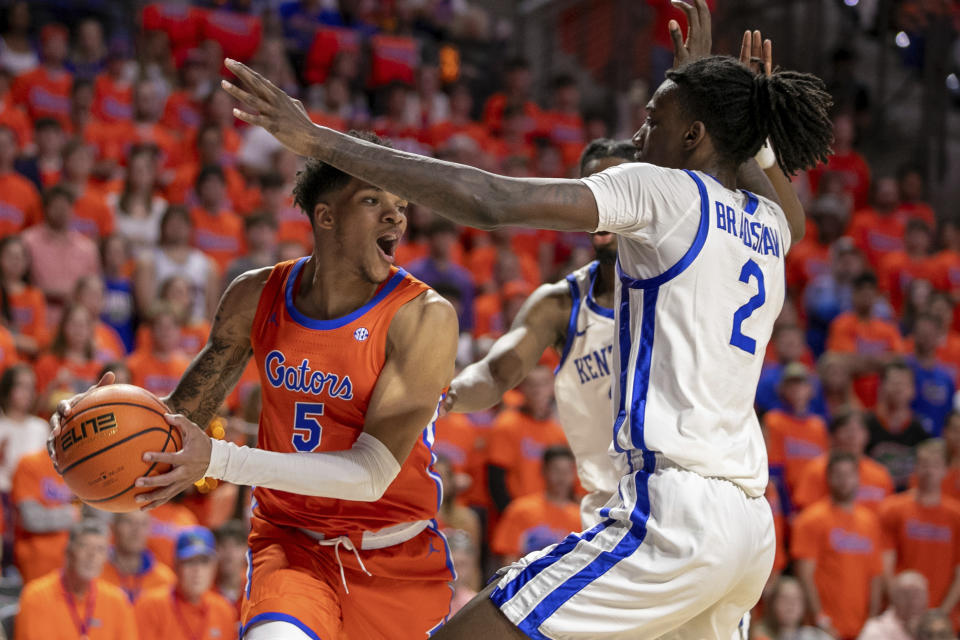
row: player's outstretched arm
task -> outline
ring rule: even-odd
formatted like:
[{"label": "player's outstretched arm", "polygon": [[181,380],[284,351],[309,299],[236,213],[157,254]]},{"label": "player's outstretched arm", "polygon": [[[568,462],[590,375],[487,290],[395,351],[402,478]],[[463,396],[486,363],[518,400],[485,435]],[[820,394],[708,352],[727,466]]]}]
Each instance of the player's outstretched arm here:
[{"label": "player's outstretched arm", "polygon": [[376,501],[383,495],[424,430],[436,414],[441,393],[453,376],[458,334],[457,316],[452,306],[432,290],[403,306],[394,318],[388,333],[386,361],[367,409],[364,430],[349,450],[309,453],[285,453],[240,447],[224,441],[213,441],[182,416],[169,416],[168,421],[179,428],[184,437],[184,447],[177,453],[145,453],[145,460],[174,465],[174,469],[166,474],[137,479],[138,487],[160,487],[151,493],[138,495],[137,500],[153,506],[163,503],[200,478],[208,476],[236,484],[249,485],[307,495],[359,501]]},{"label": "player's outstretched arm", "polygon": [[565,281],[540,286],[524,303],[517,315],[510,330],[496,341],[483,359],[466,367],[452,382],[444,402],[444,408],[448,411],[464,413],[486,409],[498,403],[505,392],[516,387],[537,364],[546,348],[561,344],[565,338],[572,303],[569,288]]},{"label": "player's outstretched arm", "polygon": [[410,201],[427,207],[457,223],[484,229],[511,226],[573,231],[595,231],[598,225],[598,210],[591,190],[578,180],[528,178],[520,179],[497,175],[468,166],[442,161],[365,142],[311,122],[302,104],[289,96],[258,73],[237,61],[227,60],[226,67],[238,77],[243,89],[223,80],[223,88],[238,100],[246,110],[234,109],[235,116],[251,124],[263,127],[294,153],[326,162],[351,175]]}]

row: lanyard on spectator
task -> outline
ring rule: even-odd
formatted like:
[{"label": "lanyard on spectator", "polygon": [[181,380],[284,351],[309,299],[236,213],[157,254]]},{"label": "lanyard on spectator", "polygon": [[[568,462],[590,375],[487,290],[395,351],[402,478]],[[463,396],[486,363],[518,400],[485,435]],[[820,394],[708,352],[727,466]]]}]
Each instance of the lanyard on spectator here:
[{"label": "lanyard on spectator", "polygon": [[201,640],[206,634],[207,627],[208,607],[206,603],[203,603],[200,608],[202,618],[200,627],[199,634],[195,633],[189,626],[181,609],[180,598],[175,588],[171,592],[171,598],[173,603],[173,607],[178,623],[189,639],[190,640]]},{"label": "lanyard on spectator", "polygon": [[81,619],[74,596],[67,588],[63,573],[61,573],[60,582],[62,591],[74,623],[80,635],[81,640],[89,640],[88,634],[91,622],[93,617],[95,605],[96,589],[95,583],[91,582],[88,594],[86,600],[86,608],[84,617]]},{"label": "lanyard on spectator", "polygon": [[144,573],[136,574],[128,578],[127,574],[124,574],[117,570],[117,575],[121,583],[121,587],[128,597],[132,604],[137,598],[141,590],[144,579]]}]

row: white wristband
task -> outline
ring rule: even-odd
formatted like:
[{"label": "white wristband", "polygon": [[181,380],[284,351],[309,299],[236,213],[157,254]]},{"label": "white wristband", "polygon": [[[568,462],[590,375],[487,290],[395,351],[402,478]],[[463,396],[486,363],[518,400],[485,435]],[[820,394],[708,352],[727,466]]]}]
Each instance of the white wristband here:
[{"label": "white wristband", "polygon": [[761,169],[766,170],[776,165],[777,159],[770,141],[769,137],[754,157]]},{"label": "white wristband", "polygon": [[346,450],[314,453],[283,453],[239,446],[226,441],[213,439],[209,466],[204,475],[235,484],[254,486],[304,495],[370,502],[380,499],[400,471],[400,465],[388,448],[375,437],[362,432],[352,447]]}]

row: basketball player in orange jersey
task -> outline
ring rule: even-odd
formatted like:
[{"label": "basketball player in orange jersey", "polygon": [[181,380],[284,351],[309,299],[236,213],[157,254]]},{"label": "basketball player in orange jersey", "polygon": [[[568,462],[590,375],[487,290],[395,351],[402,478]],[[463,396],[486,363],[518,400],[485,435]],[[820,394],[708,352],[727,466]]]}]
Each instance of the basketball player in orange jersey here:
[{"label": "basketball player in orange jersey", "polygon": [[[176,464],[171,473],[138,481],[141,486],[161,487],[142,497],[147,508],[163,503],[204,476],[256,486],[241,634],[245,640],[421,639],[441,625],[449,611],[453,570],[446,544],[434,521],[440,499],[440,482],[431,469],[433,424],[442,390],[452,380],[459,325],[453,307],[425,285],[393,266],[393,255],[406,226],[406,201],[323,163],[311,162],[298,178],[296,200],[312,220],[315,248],[312,256],[243,274],[230,285],[222,299],[207,343],[165,402],[180,415],[167,417],[184,435],[184,448],[173,458],[150,452],[144,458]],[[207,425],[240,377],[251,355],[255,358],[263,391],[258,450],[210,440],[196,425]],[[69,412],[74,398],[54,419],[54,428]],[[356,134],[368,141],[380,142],[373,136]]]}]

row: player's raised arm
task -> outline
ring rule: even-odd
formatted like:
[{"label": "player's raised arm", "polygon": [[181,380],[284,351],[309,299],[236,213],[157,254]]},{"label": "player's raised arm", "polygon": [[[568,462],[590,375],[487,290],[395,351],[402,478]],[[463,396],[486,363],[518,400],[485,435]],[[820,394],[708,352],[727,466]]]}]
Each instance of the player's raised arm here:
[{"label": "player's raised arm", "polygon": [[162,399],[172,410],[185,416],[192,422],[205,427],[216,414],[218,410],[241,376],[252,353],[250,336],[258,298],[272,268],[265,268],[242,274],[231,283],[221,298],[207,342],[183,375],[172,393],[167,397]]},{"label": "player's raised arm", "polygon": [[458,223],[482,229],[490,229],[508,225],[571,231],[595,231],[598,225],[597,205],[588,187],[578,180],[528,178],[522,179],[497,175],[468,166],[434,159],[369,143],[312,123],[302,104],[289,96],[261,75],[239,62],[227,59],[225,66],[239,78],[245,90],[223,80],[223,87],[249,111],[234,109],[236,117],[256,126],[262,126],[290,150],[302,156],[319,159],[351,175],[415,203],[425,206]]},{"label": "player's raised arm", "polygon": [[564,282],[541,285],[524,303],[513,322],[511,329],[497,340],[483,359],[466,367],[453,381],[444,402],[445,410],[456,412],[469,412],[482,410],[497,404],[505,392],[516,387],[537,364],[546,348],[560,344],[564,338],[570,313],[571,302],[568,285]]},{"label": "player's raised arm", "polygon": [[167,501],[195,481],[207,476],[233,483],[306,495],[358,501],[376,501],[382,496],[396,476],[416,442],[436,414],[440,395],[453,376],[458,334],[458,321],[454,308],[434,291],[429,291],[399,310],[391,323],[387,339],[386,360],[367,409],[364,430],[350,449],[339,451],[302,453],[285,453],[240,447],[224,441],[213,441],[182,416],[171,416],[168,420],[180,429],[184,437],[184,448],[178,453],[150,453],[147,460],[174,465],[174,469],[166,474],[138,479],[137,486],[159,488],[155,491],[137,496],[138,501],[153,507]]}]

